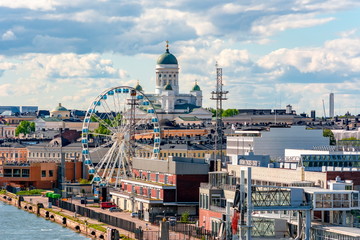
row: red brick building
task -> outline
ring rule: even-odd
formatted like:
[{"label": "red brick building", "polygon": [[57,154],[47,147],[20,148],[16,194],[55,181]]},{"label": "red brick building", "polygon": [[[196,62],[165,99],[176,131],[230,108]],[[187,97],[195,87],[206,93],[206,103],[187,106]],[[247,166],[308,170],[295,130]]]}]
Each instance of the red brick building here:
[{"label": "red brick building", "polygon": [[120,190],[109,192],[112,196],[112,201],[116,203],[121,209],[143,213],[144,219],[150,221],[157,217],[168,216],[179,216],[183,213],[188,211],[190,215],[198,216],[199,190],[200,182],[207,182],[208,178],[209,165],[203,159],[170,157],[169,160],[159,160],[138,158],[133,160],[133,170],[134,178],[128,179],[122,179]]}]

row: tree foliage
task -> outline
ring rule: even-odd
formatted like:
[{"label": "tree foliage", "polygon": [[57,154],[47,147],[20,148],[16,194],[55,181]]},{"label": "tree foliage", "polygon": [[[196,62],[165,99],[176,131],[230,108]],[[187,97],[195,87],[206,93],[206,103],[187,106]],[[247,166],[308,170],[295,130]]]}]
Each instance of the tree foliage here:
[{"label": "tree foliage", "polygon": [[15,130],[15,135],[18,136],[20,134],[28,134],[35,131],[35,123],[33,122],[25,121],[21,121]]},{"label": "tree foliage", "polygon": [[190,212],[186,211],[182,213],[181,218],[181,222],[186,223],[190,222],[189,221],[189,213]]},{"label": "tree foliage", "polygon": [[229,117],[237,115],[239,112],[237,109],[228,109],[224,111],[223,110],[222,117]]},{"label": "tree foliage", "polygon": [[336,143],[336,142],[333,132],[329,129],[323,129],[323,135],[324,137],[328,137],[329,139],[330,146],[331,145],[335,145]]}]

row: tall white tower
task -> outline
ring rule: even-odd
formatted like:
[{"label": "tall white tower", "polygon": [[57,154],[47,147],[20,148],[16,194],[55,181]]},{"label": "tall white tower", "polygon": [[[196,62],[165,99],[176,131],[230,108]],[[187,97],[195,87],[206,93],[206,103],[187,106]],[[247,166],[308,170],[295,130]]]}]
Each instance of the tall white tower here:
[{"label": "tall white tower", "polygon": [[330,93],[329,98],[329,117],[332,118],[334,117],[334,93]]},{"label": "tall white tower", "polygon": [[178,62],[175,56],[169,52],[168,40],[167,42],[166,49],[165,53],[164,53],[158,58],[156,68],[156,86],[155,93],[161,95],[162,92],[165,86],[169,84],[172,88],[174,92],[175,95],[178,95],[179,91],[179,86],[178,79],[179,71]]}]

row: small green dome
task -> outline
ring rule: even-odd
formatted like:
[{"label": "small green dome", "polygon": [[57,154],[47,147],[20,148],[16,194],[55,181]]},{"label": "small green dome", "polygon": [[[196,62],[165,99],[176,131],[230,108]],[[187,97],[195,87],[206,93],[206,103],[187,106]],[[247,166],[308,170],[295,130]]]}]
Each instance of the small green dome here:
[{"label": "small green dome", "polygon": [[167,83],[169,84],[165,85],[164,90],[171,91],[173,90],[171,84]]},{"label": "small green dome", "polygon": [[169,49],[166,49],[166,52],[159,56],[158,61],[157,59],[157,64],[178,64],[178,62],[175,56],[169,52]]},{"label": "small green dome", "polygon": [[52,111],[68,111],[66,108],[61,105],[61,103],[59,103],[59,105]]},{"label": "small green dome", "polygon": [[135,90],[142,92],[143,90],[142,86],[138,83],[137,84],[135,87]]},{"label": "small green dome", "polygon": [[192,89],[192,91],[201,91],[201,90],[198,84],[196,82]]}]

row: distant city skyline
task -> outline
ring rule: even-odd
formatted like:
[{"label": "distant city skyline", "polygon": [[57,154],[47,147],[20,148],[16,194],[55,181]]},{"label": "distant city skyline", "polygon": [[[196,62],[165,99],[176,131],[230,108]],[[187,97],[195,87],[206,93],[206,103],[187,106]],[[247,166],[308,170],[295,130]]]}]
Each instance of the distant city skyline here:
[{"label": "distant city skyline", "polygon": [[124,85],[135,86],[138,79],[147,94],[155,91],[155,66],[157,57],[165,51],[165,41],[170,40],[170,51],[178,58],[180,69],[180,92],[188,92],[196,79],[203,91],[204,107],[214,107],[210,92],[215,89],[215,61],[223,68],[224,89],[229,91],[229,100],[224,103],[224,108],[285,108],[288,103],[299,113],[315,110],[317,116],[323,116],[323,99],[328,113],[330,108],[328,98],[332,91],[336,96],[333,115],[342,115],[348,111],[353,114],[360,113],[358,98],[360,87],[360,39],[358,23],[360,19],[360,2],[356,0],[303,0],[295,1],[275,0],[265,1],[255,0],[245,4],[234,1],[199,1],[181,0],[162,2],[150,0],[125,2],[110,0],[87,1],[2,0],[0,6],[0,105],[35,105],[42,109],[52,109],[60,102],[69,109],[85,109],[100,92],[110,87]]}]

